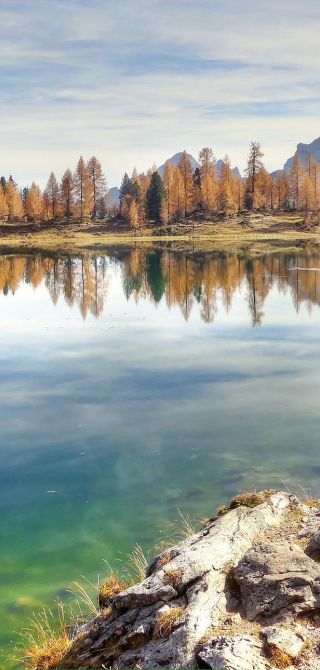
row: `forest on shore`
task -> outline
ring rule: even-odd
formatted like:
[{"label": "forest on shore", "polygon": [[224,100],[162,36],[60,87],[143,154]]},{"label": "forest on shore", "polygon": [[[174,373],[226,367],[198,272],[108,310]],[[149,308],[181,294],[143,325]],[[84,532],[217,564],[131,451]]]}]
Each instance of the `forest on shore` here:
[{"label": "forest on shore", "polygon": [[181,221],[188,217],[201,213],[210,219],[218,216],[233,217],[243,210],[266,211],[318,212],[320,204],[320,166],[309,153],[307,167],[303,164],[297,151],[291,169],[269,174],[263,163],[263,153],[259,142],[251,142],[245,177],[237,176],[232,169],[230,158],[226,155],[218,171],[215,157],[211,148],[205,147],[199,152],[199,166],[194,170],[187,152],[183,151],[178,166],[167,160],[162,178],[155,165],[145,173],[138,173],[135,168],[130,178],[127,172],[122,179],[119,206],[110,200],[107,189],[107,181],[100,161],[94,155],[87,161],[81,156],[74,171],[67,169],[59,182],[54,173],[50,174],[46,187],[43,191],[34,181],[28,186],[20,188],[11,175],[0,179],[0,220],[12,222],[64,222],[112,219],[124,220],[133,230],[142,227],[148,222],[159,224]]}]

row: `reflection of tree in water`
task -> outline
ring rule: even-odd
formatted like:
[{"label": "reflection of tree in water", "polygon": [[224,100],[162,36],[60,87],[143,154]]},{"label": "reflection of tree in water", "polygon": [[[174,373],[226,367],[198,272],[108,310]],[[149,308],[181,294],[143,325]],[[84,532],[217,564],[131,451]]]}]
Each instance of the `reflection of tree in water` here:
[{"label": "reflection of tree in water", "polygon": [[105,299],[107,295],[108,286],[106,258],[86,255],[79,257],[44,257],[41,253],[27,256],[0,257],[0,289],[4,294],[9,290],[14,293],[22,281],[36,288],[44,283],[54,304],[56,305],[61,295],[69,306],[78,305],[84,319],[90,311],[96,318],[102,313]]},{"label": "reflection of tree in water", "polygon": [[261,325],[264,314],[262,309],[265,297],[262,292],[258,280],[259,275],[257,274],[255,266],[251,258],[246,263],[246,269],[248,288],[248,294],[247,298],[251,317],[251,322],[253,327],[258,327]]},{"label": "reflection of tree in water", "polygon": [[128,301],[132,294],[133,294],[137,302],[139,298],[139,295],[143,292],[145,268],[145,256],[139,248],[135,248],[130,251],[128,262],[123,263],[123,291]]},{"label": "reflection of tree in water", "polygon": [[63,295],[65,300],[71,308],[74,304],[76,299],[75,280],[76,269],[74,260],[72,258],[68,258],[64,264],[63,273]]},{"label": "reflection of tree in water", "polygon": [[146,275],[147,283],[155,302],[159,303],[164,293],[167,281],[167,280],[163,273],[161,263],[161,256],[160,251],[149,254],[147,260]]},{"label": "reflection of tree in water", "polygon": [[198,309],[204,322],[213,323],[220,304],[227,313],[231,309],[234,296],[238,291],[245,291],[252,325],[257,328],[263,322],[265,301],[271,290],[276,289],[281,295],[290,292],[296,311],[304,302],[310,311],[315,304],[320,305],[320,255],[313,247],[300,253],[277,252],[253,257],[243,253],[205,253],[181,252],[170,250],[151,250],[136,247],[118,251],[116,255],[102,256],[87,252],[79,256],[31,254],[27,255],[5,255],[0,257],[0,289],[4,294],[16,292],[21,283],[27,283],[36,288],[41,285],[45,285],[55,305],[61,297],[70,307],[77,305],[84,319],[89,313],[98,318],[102,313],[108,292],[108,269],[115,265],[121,267],[123,291],[128,301],[132,296],[137,303],[143,297],[157,305],[164,297],[169,310],[177,306],[187,321],[194,309]]}]

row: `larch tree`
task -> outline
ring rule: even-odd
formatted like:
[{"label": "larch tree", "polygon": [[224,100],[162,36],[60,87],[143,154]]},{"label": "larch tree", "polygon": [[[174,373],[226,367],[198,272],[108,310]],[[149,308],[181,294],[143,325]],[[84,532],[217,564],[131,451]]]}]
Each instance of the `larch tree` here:
[{"label": "larch tree", "polygon": [[150,174],[141,173],[139,175],[139,179],[138,183],[139,187],[139,193],[140,193],[138,201],[139,219],[140,226],[144,225],[146,218],[146,194],[150,184],[151,178]]},{"label": "larch tree", "polygon": [[22,190],[21,194],[23,203],[24,210],[26,213],[27,205],[27,200],[29,191],[29,187],[24,187]]},{"label": "larch tree", "polygon": [[48,209],[48,218],[54,221],[57,217],[58,213],[59,199],[59,186],[55,174],[51,172],[45,189],[46,201]]},{"label": "larch tree", "polygon": [[301,195],[302,185],[304,178],[305,172],[302,163],[300,155],[297,150],[295,154],[292,166],[290,172],[290,177],[289,181],[290,185],[290,199],[293,209],[299,210],[301,205]]},{"label": "larch tree", "polygon": [[172,194],[172,200],[173,218],[180,220],[184,215],[184,183],[182,174],[179,166],[174,165],[173,185]]},{"label": "larch tree", "polygon": [[62,214],[69,221],[73,215],[74,209],[74,181],[72,173],[70,169],[67,169],[64,174],[61,181],[60,186],[60,199]]},{"label": "larch tree", "polygon": [[74,190],[77,200],[78,211],[81,222],[86,218],[90,217],[91,215],[93,204],[93,191],[88,168],[82,156],[81,156],[76,167],[73,179],[74,179]]},{"label": "larch tree", "polygon": [[312,152],[308,152],[307,161],[307,171],[310,179],[311,181],[312,177],[313,168],[315,164],[315,162],[311,153]]},{"label": "larch tree", "polygon": [[222,184],[225,182],[231,183],[233,178],[232,168],[231,165],[231,161],[228,155],[229,154],[226,154],[222,162],[220,174],[220,184]]},{"label": "larch tree", "polygon": [[285,171],[281,170],[276,176],[274,181],[275,195],[275,202],[278,210],[279,209],[287,207],[289,188],[287,175]]},{"label": "larch tree", "polygon": [[314,191],[312,181],[309,175],[308,170],[304,176],[301,186],[301,205],[305,210],[306,212],[313,211],[315,208]]},{"label": "larch tree", "polygon": [[245,189],[244,181],[242,177],[234,177],[233,186],[234,200],[235,204],[235,208],[237,212],[240,212],[244,205]]},{"label": "larch tree", "polygon": [[226,181],[221,185],[220,200],[220,204],[222,212],[227,216],[231,216],[236,212],[236,207],[234,198],[234,194],[231,182]]},{"label": "larch tree", "polygon": [[176,199],[175,194],[175,178],[176,166],[169,161],[167,161],[165,165],[163,180],[164,185],[166,192],[166,218],[169,223],[176,213]]},{"label": "larch tree", "polygon": [[257,176],[256,202],[256,207],[261,208],[273,208],[273,183],[272,178],[265,168],[264,165]]},{"label": "larch tree", "polygon": [[140,218],[140,214],[139,205],[135,199],[132,195],[128,194],[124,196],[122,204],[122,217],[132,228],[136,229],[140,227],[142,223]]},{"label": "larch tree", "polygon": [[87,165],[88,169],[89,177],[91,183],[93,203],[92,218],[96,218],[97,214],[98,204],[99,199],[105,195],[107,187],[106,183],[106,179],[102,169],[101,163],[99,161],[94,155],[89,160]]},{"label": "larch tree", "polygon": [[317,164],[315,164],[314,169],[313,186],[314,184],[314,197],[316,205],[316,208],[319,209],[319,188],[320,170],[320,166]]},{"label": "larch tree", "polygon": [[44,190],[42,198],[42,202],[43,206],[42,211],[42,218],[47,221],[49,221],[51,216],[51,210],[49,197],[46,191],[47,190]]},{"label": "larch tree", "polygon": [[200,172],[201,180],[201,197],[203,209],[207,213],[213,213],[217,207],[217,187],[215,175],[216,165],[216,161],[212,149],[205,146],[199,153]]},{"label": "larch tree", "polygon": [[140,224],[139,217],[139,210],[138,205],[135,199],[133,197],[129,207],[129,219],[131,227],[135,229],[139,228]]},{"label": "larch tree", "polygon": [[127,194],[123,196],[121,206],[121,215],[122,219],[128,223],[130,223],[129,216],[129,210],[132,199],[132,198],[133,197],[128,194]]},{"label": "larch tree", "polygon": [[221,168],[219,183],[219,194],[220,208],[225,215],[229,216],[235,213],[236,209],[237,209],[235,200],[234,187],[234,179],[232,171],[230,158],[227,154],[223,160]]},{"label": "larch tree", "polygon": [[186,151],[184,151],[181,156],[178,166],[182,177],[182,200],[181,198],[184,218],[188,215],[192,209],[193,203],[193,173],[192,166],[190,160]]},{"label": "larch tree", "polygon": [[246,172],[246,184],[245,203],[248,209],[253,209],[260,206],[261,194],[259,191],[258,182],[259,175],[264,168],[262,161],[263,155],[261,148],[260,143],[255,141],[251,143]]},{"label": "larch tree", "polygon": [[9,214],[9,208],[6,194],[5,190],[1,184],[0,185],[0,218],[6,220]]},{"label": "larch tree", "polygon": [[202,182],[201,177],[201,172],[199,167],[196,167],[196,168],[193,175],[193,185],[194,199],[194,203],[196,210],[200,210],[202,205],[202,195],[201,186]]},{"label": "larch tree", "polygon": [[310,152],[308,155],[308,174],[313,190],[313,195],[314,209],[318,209],[319,205],[318,182],[319,182],[320,168],[319,164],[315,161]]},{"label": "larch tree", "polygon": [[152,175],[149,187],[146,194],[147,214],[148,218],[159,223],[162,219],[163,207],[166,195],[164,184],[158,171],[154,171]]},{"label": "larch tree", "polygon": [[9,210],[9,220],[21,219],[24,213],[23,204],[21,195],[18,190],[17,186],[11,176],[10,177],[6,186],[6,194],[7,202]]},{"label": "larch tree", "polygon": [[39,187],[33,181],[31,186],[28,190],[26,201],[26,213],[29,219],[38,221],[41,217],[43,209],[43,200],[41,191]]}]

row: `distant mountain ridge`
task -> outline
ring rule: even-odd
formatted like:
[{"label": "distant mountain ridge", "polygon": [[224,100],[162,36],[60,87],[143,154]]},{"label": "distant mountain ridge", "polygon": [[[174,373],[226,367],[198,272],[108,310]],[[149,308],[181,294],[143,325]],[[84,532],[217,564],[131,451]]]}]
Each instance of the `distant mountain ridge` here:
[{"label": "distant mountain ridge", "polygon": [[[178,152],[173,156],[165,161],[158,169],[158,171],[161,177],[163,177],[166,163],[170,162],[172,164],[177,166],[178,165],[183,154],[183,152]],[[194,171],[201,166],[200,165],[196,159],[190,154],[187,154],[188,157],[190,161],[193,171]]]},{"label": "distant mountain ridge", "polygon": [[[297,144],[297,151],[301,159],[303,166],[306,168],[308,164],[308,155],[310,154],[316,162],[320,164],[320,137],[311,142],[310,144],[301,143]],[[285,162],[283,170],[288,171],[291,169],[294,159],[294,155]]]},{"label": "distant mountain ridge", "polygon": [[[170,158],[165,161],[158,169],[160,176],[163,177],[166,163],[169,162],[175,165],[179,164],[183,152],[178,152]],[[119,187],[116,186],[109,189],[108,193],[110,205],[114,205],[119,206],[119,199],[120,191]],[[199,163],[191,154],[187,154],[191,164],[193,171],[200,167]],[[216,171],[218,178],[224,163],[222,159],[218,159],[216,163]],[[233,173],[236,178],[241,178],[241,174],[237,166],[231,169]]]},{"label": "distant mountain ridge", "polygon": [[[183,152],[179,152],[173,156],[163,163],[158,169],[159,174],[163,177],[166,163],[169,162],[175,165],[178,165],[183,154]],[[193,171],[200,167],[199,163],[191,154],[187,154],[191,164]],[[222,168],[224,164],[223,159],[218,159],[216,163],[216,168],[217,176],[219,177]],[[241,174],[237,166],[231,170],[236,178],[241,178]]]},{"label": "distant mountain ridge", "polygon": [[[224,165],[224,163],[223,159],[218,159],[216,163],[216,171],[219,178],[222,169]],[[241,179],[241,174],[237,166],[233,168],[232,167],[232,172],[235,177]]]},{"label": "distant mountain ridge", "polygon": [[[312,157],[320,166],[320,136],[308,144],[304,143],[298,143],[296,150],[300,156],[302,163],[305,168],[308,166],[308,156],[310,153]],[[178,165],[183,152],[178,152],[170,158],[158,168],[159,174],[163,177],[166,162],[169,162]],[[283,169],[274,170],[270,175],[275,178],[284,170],[289,173],[294,160],[294,155],[286,160]],[[111,204],[119,205],[119,187],[112,187],[108,192]],[[194,172],[199,166],[198,162],[191,154],[187,154],[191,163]],[[217,175],[219,178],[223,164],[223,159],[218,159],[216,163],[216,169]],[[237,178],[241,178],[241,174],[237,166],[232,169],[232,171]]]},{"label": "distant mountain ridge", "polygon": [[120,202],[119,198],[120,194],[120,189],[116,186],[111,188],[108,191],[109,201],[111,205],[115,205],[119,206],[119,202]]}]

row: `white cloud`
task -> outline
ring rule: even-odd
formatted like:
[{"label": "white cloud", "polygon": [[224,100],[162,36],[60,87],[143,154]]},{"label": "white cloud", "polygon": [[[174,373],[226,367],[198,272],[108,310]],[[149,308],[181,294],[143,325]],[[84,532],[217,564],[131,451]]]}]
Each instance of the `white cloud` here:
[{"label": "white cloud", "polygon": [[320,10],[315,1],[309,0],[300,6],[288,2],[240,0],[237,4],[230,0],[201,0],[197,3],[186,0],[172,2],[155,0],[92,1],[88,3],[81,0],[65,3],[60,0],[52,0],[44,5],[38,0],[30,0],[27,6],[16,0],[4,0],[0,12],[0,42],[2,110],[0,137],[2,151],[1,172],[13,172],[20,182],[29,182],[35,177],[43,184],[52,167],[60,175],[67,165],[73,165],[81,152],[87,154],[96,153],[103,161],[111,184],[119,182],[122,173],[135,165],[144,170],[155,161],[159,164],[170,154],[185,148],[196,154],[203,144],[211,144],[219,157],[228,151],[234,162],[243,169],[250,139],[259,139],[264,145],[267,168],[276,169],[293,153],[297,141],[310,141],[320,134],[318,123],[319,98],[317,91],[318,68],[317,53]]}]

